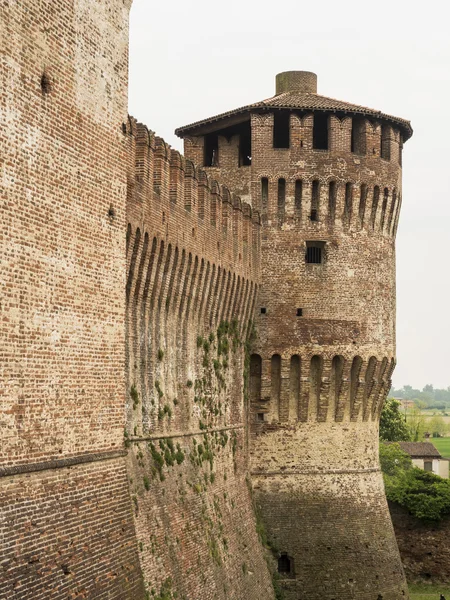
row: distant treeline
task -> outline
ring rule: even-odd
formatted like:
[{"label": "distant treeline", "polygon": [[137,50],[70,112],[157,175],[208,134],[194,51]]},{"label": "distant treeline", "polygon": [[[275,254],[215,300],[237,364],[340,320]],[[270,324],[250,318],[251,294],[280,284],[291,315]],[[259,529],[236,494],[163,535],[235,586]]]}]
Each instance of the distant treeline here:
[{"label": "distant treeline", "polygon": [[443,389],[435,389],[432,384],[426,384],[422,390],[416,389],[409,385],[406,385],[399,389],[391,388],[390,393],[390,397],[399,398],[410,400],[415,400],[418,405],[424,408],[444,409],[450,407],[450,387]]}]

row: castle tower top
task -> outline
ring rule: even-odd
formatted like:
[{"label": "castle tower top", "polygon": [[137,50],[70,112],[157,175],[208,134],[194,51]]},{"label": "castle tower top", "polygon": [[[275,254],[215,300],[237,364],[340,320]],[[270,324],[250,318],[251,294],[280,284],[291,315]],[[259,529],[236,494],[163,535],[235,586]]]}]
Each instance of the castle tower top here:
[{"label": "castle tower top", "polygon": [[250,122],[251,114],[260,114],[265,112],[298,111],[304,113],[314,113],[319,112],[333,114],[342,120],[347,115],[351,117],[355,116],[396,128],[401,132],[403,142],[407,141],[413,133],[410,122],[404,119],[393,116],[374,109],[324,96],[317,94],[317,74],[307,71],[286,71],[276,75],[276,92],[274,96],[255,103],[238,108],[180,127],[175,130],[176,135],[182,138],[189,136],[202,136],[223,131],[227,128],[229,136],[230,128]]},{"label": "castle tower top", "polygon": [[315,73],[307,71],[286,71],[276,75],[276,96],[288,92],[312,93],[317,94],[317,76]]}]

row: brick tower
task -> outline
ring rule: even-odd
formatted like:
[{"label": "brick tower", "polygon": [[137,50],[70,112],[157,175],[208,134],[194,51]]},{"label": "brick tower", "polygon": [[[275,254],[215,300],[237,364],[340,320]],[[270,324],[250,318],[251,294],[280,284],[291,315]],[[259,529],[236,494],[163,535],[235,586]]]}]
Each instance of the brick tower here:
[{"label": "brick tower", "polygon": [[255,320],[257,334],[251,359],[250,404],[252,481],[257,504],[278,562],[279,575],[288,599],[397,600],[408,593],[387,506],[378,460],[378,422],[395,364],[395,238],[401,201],[402,145],[413,134],[409,122],[381,112],[318,95],[316,74],[308,72],[285,72],[276,77],[276,95],[271,98],[176,130],[184,138],[186,157],[203,166],[261,212],[263,224],[261,247],[261,273]]}]

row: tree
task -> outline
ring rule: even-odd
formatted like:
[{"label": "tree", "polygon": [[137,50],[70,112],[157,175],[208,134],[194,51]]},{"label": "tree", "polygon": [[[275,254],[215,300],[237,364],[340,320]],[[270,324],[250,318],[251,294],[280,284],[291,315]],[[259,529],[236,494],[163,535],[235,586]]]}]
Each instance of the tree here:
[{"label": "tree", "polygon": [[426,422],[425,417],[422,413],[420,409],[415,408],[408,415],[407,422],[407,426],[409,433],[409,440],[416,441],[422,441],[426,428]]},{"label": "tree", "polygon": [[400,403],[396,400],[392,398],[388,398],[383,407],[380,420],[380,438],[385,441],[389,441],[393,442],[398,441],[407,441],[411,440],[411,435],[404,418],[400,411]]},{"label": "tree", "polygon": [[437,521],[450,514],[450,480],[444,479],[432,473],[426,472],[412,465],[411,459],[406,453],[402,451],[397,443],[386,444],[382,442],[380,446],[380,462],[385,486],[386,496],[389,501],[395,502],[405,507],[411,514],[420,519],[431,521]]},{"label": "tree", "polygon": [[427,424],[427,428],[433,437],[439,437],[444,435],[447,431],[447,426],[442,416],[436,415],[429,420]]},{"label": "tree", "polygon": [[379,450],[380,464],[383,474],[392,477],[398,477],[405,471],[412,468],[412,461],[410,456],[400,448],[399,443],[387,443],[381,442]]}]

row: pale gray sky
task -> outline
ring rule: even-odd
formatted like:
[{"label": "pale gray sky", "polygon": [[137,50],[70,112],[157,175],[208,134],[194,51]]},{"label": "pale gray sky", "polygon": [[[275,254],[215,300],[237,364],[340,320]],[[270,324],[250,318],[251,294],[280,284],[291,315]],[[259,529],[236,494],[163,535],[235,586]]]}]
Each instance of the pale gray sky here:
[{"label": "pale gray sky", "polygon": [[173,134],[174,128],[274,95],[274,74],[287,70],[309,70],[318,73],[318,93],[378,109],[412,121],[415,136],[405,145],[403,169],[403,205],[397,239],[397,366],[394,376],[394,386],[409,384],[419,387],[432,382],[437,388],[450,386],[449,248],[450,212],[448,174],[450,130],[450,36],[448,32],[450,10],[445,0],[433,0],[429,3],[388,0],[373,2],[324,0],[310,3],[288,0],[266,3],[254,0],[154,2],[147,0],[134,0],[131,13],[129,113],[146,124],[179,150],[181,143]]}]

